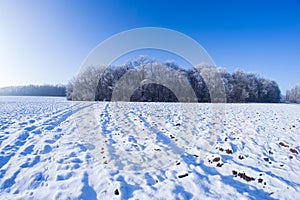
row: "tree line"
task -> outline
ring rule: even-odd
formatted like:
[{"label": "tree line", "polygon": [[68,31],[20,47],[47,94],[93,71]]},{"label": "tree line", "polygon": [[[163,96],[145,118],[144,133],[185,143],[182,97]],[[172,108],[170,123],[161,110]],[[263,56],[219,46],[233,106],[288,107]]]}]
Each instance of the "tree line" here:
[{"label": "tree line", "polygon": [[[87,67],[69,81],[66,87],[67,100],[98,101],[110,101],[114,98],[129,101],[139,101],[184,102],[212,102],[212,96],[216,96],[214,92],[220,90],[220,82],[222,91],[219,92],[220,98],[216,102],[243,103],[259,102],[268,103],[279,103],[282,99],[281,92],[276,82],[259,76],[253,73],[248,73],[238,70],[231,74],[223,68],[204,66],[197,66],[196,68],[188,69],[180,68],[176,63],[172,62],[161,63],[155,60],[144,57],[140,57],[139,59],[131,61],[119,66],[100,67],[94,66]],[[189,93],[189,87],[193,90],[194,96]],[[215,85],[218,81],[219,85]]]},{"label": "tree line", "polygon": [[66,87],[62,85],[28,85],[26,86],[13,86],[0,88],[0,96],[58,96],[65,97],[66,95]]}]

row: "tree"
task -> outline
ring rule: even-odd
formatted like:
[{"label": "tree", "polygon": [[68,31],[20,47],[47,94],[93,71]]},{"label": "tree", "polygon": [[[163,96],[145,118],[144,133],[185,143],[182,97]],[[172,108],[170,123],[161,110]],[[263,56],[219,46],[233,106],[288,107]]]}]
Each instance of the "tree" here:
[{"label": "tree", "polygon": [[198,99],[198,102],[210,102],[210,96],[209,91],[200,73],[196,68],[193,68],[189,70],[188,69],[187,73],[189,81],[192,87],[193,88]]},{"label": "tree", "polygon": [[76,79],[76,77],[74,77],[70,80],[69,80],[66,86],[66,96],[67,100],[72,100],[73,94],[74,86]]},{"label": "tree", "polygon": [[242,103],[247,102],[247,100],[249,97],[249,92],[247,88],[247,85],[249,85],[248,79],[246,74],[243,72],[239,70],[235,72],[234,72],[232,76],[232,80],[231,84],[233,85],[232,89],[230,93],[230,96],[232,100],[232,102]]},{"label": "tree", "polygon": [[286,101],[287,101],[295,103],[300,103],[300,84],[299,84],[295,86],[290,90],[287,90],[286,95]]},{"label": "tree", "polygon": [[281,99],[281,93],[278,84],[274,81],[262,78],[259,78],[258,93],[258,100],[259,102],[268,103],[279,103]]},{"label": "tree", "polygon": [[74,78],[69,81],[67,85],[67,99],[71,100],[88,101],[94,101],[95,99],[96,90],[97,88],[100,76],[104,67],[100,66],[89,66],[84,69]]}]

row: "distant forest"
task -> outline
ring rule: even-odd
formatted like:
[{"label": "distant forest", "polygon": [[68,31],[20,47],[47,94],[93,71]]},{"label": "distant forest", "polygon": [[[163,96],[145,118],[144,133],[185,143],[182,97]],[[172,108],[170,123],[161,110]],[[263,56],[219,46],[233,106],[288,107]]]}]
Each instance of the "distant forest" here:
[{"label": "distant forest", "polygon": [[58,96],[65,97],[66,95],[66,87],[62,85],[28,85],[26,86],[13,86],[0,88],[0,96]]},{"label": "distant forest", "polygon": [[[219,95],[212,93],[220,89],[216,82],[221,82],[223,92],[218,99],[213,101],[214,102],[245,103],[253,102],[274,103],[278,103],[282,101],[282,95],[277,83],[275,81],[267,79],[253,73],[246,73],[240,70],[231,74],[223,68],[205,66],[189,69],[180,68],[177,64],[173,62],[161,63],[155,60],[144,57],[140,57],[139,59],[128,62],[120,66],[109,66],[103,71],[103,67],[90,66],[81,71],[78,75],[69,81],[66,87],[67,100],[94,101],[111,101],[115,91],[119,91],[119,99],[123,100],[122,97],[127,95],[130,90],[130,97],[123,98],[126,101],[138,101],[145,102],[149,101],[160,102],[212,102],[210,95]],[[180,89],[180,85],[185,84],[185,79],[197,98],[190,98],[188,91],[188,87]],[[163,86],[160,82],[168,83],[173,89]],[[179,89],[180,99],[173,92]],[[136,85],[132,91],[132,85]],[[208,74],[208,76],[203,76],[203,74]],[[208,81],[211,84],[207,85]]]}]

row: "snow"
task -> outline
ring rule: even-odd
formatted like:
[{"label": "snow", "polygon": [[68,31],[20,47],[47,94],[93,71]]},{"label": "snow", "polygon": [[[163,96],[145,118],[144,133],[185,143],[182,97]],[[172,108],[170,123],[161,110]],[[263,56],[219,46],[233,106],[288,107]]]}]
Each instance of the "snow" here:
[{"label": "snow", "polygon": [[294,199],[300,196],[300,106],[291,104],[200,104],[162,103],[70,102],[60,98],[32,97],[0,97],[0,199]]}]

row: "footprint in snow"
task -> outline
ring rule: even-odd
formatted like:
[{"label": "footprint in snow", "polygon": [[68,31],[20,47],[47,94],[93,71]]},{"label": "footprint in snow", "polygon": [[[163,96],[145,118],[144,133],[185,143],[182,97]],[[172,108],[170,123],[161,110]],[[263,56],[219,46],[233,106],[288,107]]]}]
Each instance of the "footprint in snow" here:
[{"label": "footprint in snow", "polygon": [[37,127],[33,125],[33,126],[26,127],[24,130],[27,131],[32,131],[37,128]]},{"label": "footprint in snow", "polygon": [[64,181],[69,179],[74,175],[72,174],[74,173],[70,172],[64,175],[57,175],[57,176],[56,180],[59,181]]},{"label": "footprint in snow", "polygon": [[52,151],[52,147],[49,145],[45,145],[43,151],[42,149],[41,154],[46,154],[51,152]]}]

